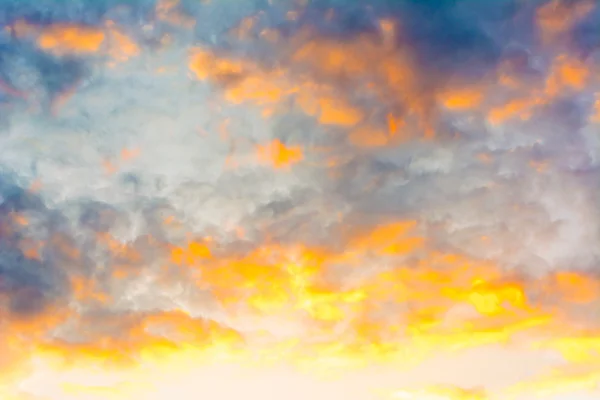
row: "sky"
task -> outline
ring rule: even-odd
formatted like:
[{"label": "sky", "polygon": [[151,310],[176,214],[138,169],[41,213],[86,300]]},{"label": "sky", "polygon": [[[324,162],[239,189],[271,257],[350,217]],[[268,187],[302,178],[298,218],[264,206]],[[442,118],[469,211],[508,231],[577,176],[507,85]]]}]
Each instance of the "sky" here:
[{"label": "sky", "polygon": [[600,396],[600,328],[597,316],[600,292],[600,5],[588,0],[416,1],[259,0],[3,1],[0,7],[0,398],[11,400],[232,399],[467,400],[587,400]]}]

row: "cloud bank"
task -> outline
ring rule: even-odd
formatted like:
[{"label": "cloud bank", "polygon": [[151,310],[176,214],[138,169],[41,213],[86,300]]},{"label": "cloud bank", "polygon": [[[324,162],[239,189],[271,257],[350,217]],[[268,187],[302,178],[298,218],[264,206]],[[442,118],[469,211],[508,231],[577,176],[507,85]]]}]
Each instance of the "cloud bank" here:
[{"label": "cloud bank", "polygon": [[[0,345],[7,349],[0,364],[0,394],[9,399],[161,399],[179,390],[183,399],[204,393],[217,398],[300,396],[317,398],[492,399],[588,395],[598,388],[598,328],[593,316],[598,303],[600,246],[600,76],[596,22],[600,9],[593,1],[401,2],[210,2],[166,0],[127,2],[4,2],[1,15],[0,100]],[[246,394],[225,387],[229,381],[236,381]],[[193,384],[203,376],[205,389]]]}]

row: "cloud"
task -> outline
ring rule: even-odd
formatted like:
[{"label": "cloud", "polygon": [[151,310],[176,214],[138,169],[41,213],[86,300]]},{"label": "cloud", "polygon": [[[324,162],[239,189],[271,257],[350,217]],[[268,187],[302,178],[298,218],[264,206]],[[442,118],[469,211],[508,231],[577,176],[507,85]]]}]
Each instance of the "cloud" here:
[{"label": "cloud", "polygon": [[[595,326],[587,316],[599,300],[595,292],[600,254],[598,99],[600,78],[591,22],[598,11],[593,3],[558,1],[527,4],[516,2],[375,2],[369,6],[333,2],[293,3],[139,1],[134,3],[90,2],[13,6],[4,13],[6,29],[0,61],[0,93],[7,109],[0,137],[0,316],[9,316],[4,341],[16,349],[24,345],[36,357],[84,365],[105,358],[115,365],[153,365],[158,353],[193,370],[192,358],[223,353],[238,361],[254,351],[265,351],[301,368],[318,359],[322,369],[401,361],[418,363],[454,349],[475,349],[478,366],[488,345],[515,341],[541,362],[525,374],[530,378],[543,366],[557,366],[536,352],[544,345],[578,366],[583,387],[597,364],[586,356],[594,351]],[[487,385],[493,395],[516,383],[492,376],[509,373],[501,368],[477,379],[454,376],[443,367],[430,384]],[[49,399],[68,399],[59,386]],[[577,358],[570,351],[569,340],[579,344]]]}]

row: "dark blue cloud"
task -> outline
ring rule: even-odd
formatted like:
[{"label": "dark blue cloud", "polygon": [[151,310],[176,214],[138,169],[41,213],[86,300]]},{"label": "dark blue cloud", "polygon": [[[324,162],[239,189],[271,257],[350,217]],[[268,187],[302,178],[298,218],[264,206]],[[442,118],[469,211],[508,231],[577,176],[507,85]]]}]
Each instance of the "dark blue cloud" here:
[{"label": "dark blue cloud", "polygon": [[[40,259],[27,257],[20,245],[24,240],[48,241],[54,232],[60,232],[60,214],[47,209],[40,198],[16,184],[4,173],[0,177],[0,225],[2,229],[0,236],[0,292],[7,295],[9,299],[9,310],[15,317],[32,315],[45,311],[47,306],[66,299],[69,292],[69,285],[66,272],[61,267],[61,257],[54,257],[50,254],[40,254]],[[15,220],[15,215],[28,215],[35,214],[33,231],[27,233],[27,227],[20,226]]]}]

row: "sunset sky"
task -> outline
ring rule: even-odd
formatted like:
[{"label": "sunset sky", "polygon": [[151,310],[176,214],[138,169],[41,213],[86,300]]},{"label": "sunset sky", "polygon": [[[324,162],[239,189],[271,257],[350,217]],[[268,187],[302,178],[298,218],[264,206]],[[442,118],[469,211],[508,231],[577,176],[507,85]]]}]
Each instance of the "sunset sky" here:
[{"label": "sunset sky", "polygon": [[0,400],[533,400],[592,400],[600,397],[600,5],[595,0],[236,0],[1,0],[0,5],[0,395]]}]

